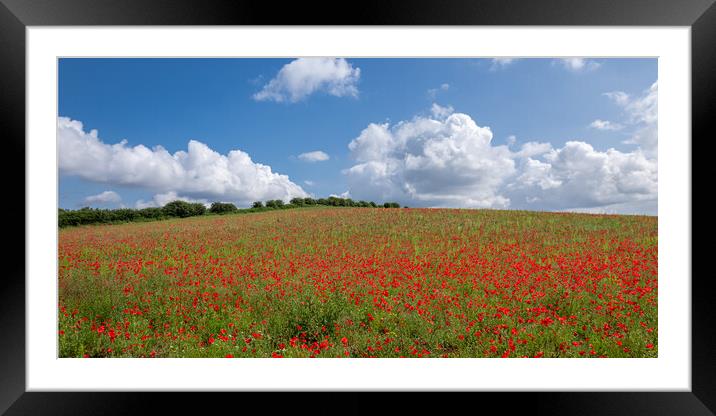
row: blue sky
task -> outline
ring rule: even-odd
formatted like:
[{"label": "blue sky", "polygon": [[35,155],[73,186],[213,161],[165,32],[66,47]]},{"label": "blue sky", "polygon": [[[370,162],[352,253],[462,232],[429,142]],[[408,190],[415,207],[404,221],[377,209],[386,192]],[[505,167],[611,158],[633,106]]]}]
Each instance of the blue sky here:
[{"label": "blue sky", "polygon": [[[59,203],[63,208],[161,205],[169,199],[234,202],[243,207],[252,201],[307,195],[321,197],[346,193],[354,199],[397,200],[403,205],[638,213],[656,214],[656,121],[657,59],[520,59],[500,61],[489,59],[60,59],[58,132],[60,172]],[[320,150],[323,160],[299,155]],[[228,156],[238,149],[244,156]],[[190,149],[190,139],[199,144]]]}]

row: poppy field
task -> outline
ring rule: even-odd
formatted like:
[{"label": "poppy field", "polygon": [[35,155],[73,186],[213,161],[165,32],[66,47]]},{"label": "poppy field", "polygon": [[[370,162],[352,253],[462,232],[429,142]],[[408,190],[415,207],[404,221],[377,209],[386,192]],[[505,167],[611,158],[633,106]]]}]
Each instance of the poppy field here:
[{"label": "poppy field", "polygon": [[324,207],[274,211],[240,215],[214,215],[152,222],[72,227],[59,230],[58,263],[58,332],[60,357],[266,357],[473,357],[563,357],[567,358],[656,357],[658,353],[657,302],[658,246],[657,217],[487,210],[390,208],[380,209]]}]

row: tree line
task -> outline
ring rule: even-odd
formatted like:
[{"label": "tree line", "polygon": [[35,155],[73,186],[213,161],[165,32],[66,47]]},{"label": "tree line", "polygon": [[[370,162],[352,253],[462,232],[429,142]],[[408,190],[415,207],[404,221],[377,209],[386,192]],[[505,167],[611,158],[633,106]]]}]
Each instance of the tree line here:
[{"label": "tree line", "polygon": [[58,209],[58,227],[62,227],[83,225],[162,220],[172,218],[182,218],[212,214],[244,213],[315,206],[357,207],[372,208],[400,208],[400,204],[396,202],[386,202],[380,205],[372,201],[355,201],[349,198],[341,198],[332,196],[327,198],[292,198],[288,204],[281,199],[254,202],[251,207],[241,209],[232,203],[218,202],[213,202],[208,209],[201,203],[193,203],[180,200],[171,201],[162,207],[154,207],[138,209],[125,208],[115,209],[102,209],[86,207],[76,210]]}]

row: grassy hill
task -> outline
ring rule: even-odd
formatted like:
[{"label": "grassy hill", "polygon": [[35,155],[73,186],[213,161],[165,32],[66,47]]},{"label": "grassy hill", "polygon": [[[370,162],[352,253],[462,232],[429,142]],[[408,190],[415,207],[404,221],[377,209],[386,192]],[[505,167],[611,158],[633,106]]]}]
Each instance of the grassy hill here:
[{"label": "grassy hill", "polygon": [[657,355],[658,234],[656,217],[485,210],[322,208],[277,210],[250,215],[213,215],[153,222],[66,228],[59,232],[59,324],[60,356],[67,357],[401,357],[652,357]]}]

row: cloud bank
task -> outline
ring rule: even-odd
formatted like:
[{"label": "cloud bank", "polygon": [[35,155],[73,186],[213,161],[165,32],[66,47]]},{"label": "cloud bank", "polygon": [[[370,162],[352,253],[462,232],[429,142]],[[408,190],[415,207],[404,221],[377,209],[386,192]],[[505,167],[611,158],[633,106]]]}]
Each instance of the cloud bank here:
[{"label": "cloud bank", "polygon": [[174,192],[188,198],[230,201],[244,205],[256,200],[277,199],[289,200],[294,197],[304,197],[309,196],[300,186],[292,182],[288,176],[273,172],[269,166],[253,162],[248,154],[240,150],[233,150],[224,156],[198,141],[190,140],[186,151],[178,151],[172,154],[159,145],[151,149],[143,145],[128,146],[126,141],[114,144],[106,144],[99,138],[97,130],[85,131],[81,122],[60,116],[57,121],[57,136],[59,152],[59,169],[64,174],[77,176],[90,181],[115,185],[136,186],[162,194]]},{"label": "cloud bank", "polygon": [[349,96],[354,97],[358,96],[357,84],[360,78],[360,68],[355,68],[343,58],[299,58],[283,66],[276,76],[267,83],[262,89],[253,96],[254,100],[261,101],[290,102],[294,103],[300,101],[314,93],[321,92],[338,97]]},{"label": "cloud bank", "polygon": [[[640,147],[631,153],[614,150],[598,151],[589,144],[578,140],[570,141],[560,148],[555,148],[549,143],[529,142],[514,151],[509,146],[492,144],[493,133],[489,127],[481,127],[469,116],[435,104],[429,117],[419,116],[392,125],[370,123],[348,146],[355,164],[344,172],[349,184],[349,192],[354,198],[383,201],[396,201],[413,206],[496,208],[511,208],[537,210],[588,210],[632,208],[655,215],[657,206],[657,161]],[[625,104],[627,108],[640,108],[640,115],[649,106]]]}]

